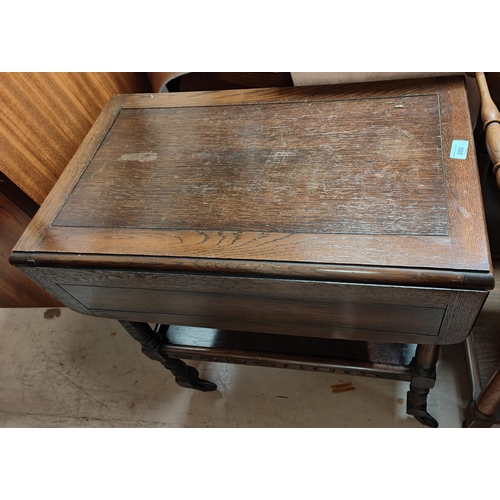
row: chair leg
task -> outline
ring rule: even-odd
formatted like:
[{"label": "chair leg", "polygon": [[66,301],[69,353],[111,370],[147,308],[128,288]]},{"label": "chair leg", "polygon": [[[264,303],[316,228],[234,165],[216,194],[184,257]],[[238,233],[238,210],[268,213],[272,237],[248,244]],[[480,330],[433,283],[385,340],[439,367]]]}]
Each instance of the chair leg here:
[{"label": "chair leg", "polygon": [[213,391],[217,389],[216,384],[199,378],[199,373],[196,369],[185,364],[182,360],[169,358],[162,348],[167,340],[166,334],[168,326],[164,325],[160,325],[154,330],[146,323],[126,321],[119,320],[120,324],[125,328],[130,335],[142,345],[142,352],[151,359],[159,362],[175,376],[176,383],[182,387],[203,391],[204,392]]},{"label": "chair leg", "polygon": [[415,355],[411,363],[412,377],[410,384],[410,389],[407,395],[407,414],[414,416],[421,424],[434,428],[438,427],[438,423],[427,411],[427,399],[430,389],[434,387],[436,380],[436,365],[438,360],[440,347],[436,345],[422,345],[418,344]]},{"label": "chair leg", "polygon": [[495,424],[495,415],[500,405],[500,367],[491,378],[478,397],[476,401],[471,401],[465,410],[465,419],[463,427],[470,428],[488,428]]}]

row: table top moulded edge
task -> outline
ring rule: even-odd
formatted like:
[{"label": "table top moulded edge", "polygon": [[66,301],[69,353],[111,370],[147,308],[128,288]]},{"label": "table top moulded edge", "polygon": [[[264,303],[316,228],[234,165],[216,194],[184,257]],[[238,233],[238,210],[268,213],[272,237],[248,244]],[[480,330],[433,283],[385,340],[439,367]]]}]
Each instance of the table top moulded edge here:
[{"label": "table top moulded edge", "polygon": [[[450,238],[459,243],[451,245],[450,265],[431,266],[399,266],[355,265],[343,263],[287,262],[242,260],[221,257],[211,258],[177,255],[103,255],[93,251],[83,255],[74,252],[44,251],[42,243],[54,220],[86,169],[122,109],[134,108],[234,105],[250,105],[254,103],[272,103],[358,99],[375,95],[386,97],[438,94],[442,108],[448,111],[448,121],[442,124],[445,157],[454,138],[466,139],[473,143],[464,85],[461,77],[444,78],[350,85],[239,90],[169,94],[142,94],[120,95],[112,97],[14,249],[10,259],[11,264],[23,266],[70,266],[106,268],[135,267],[142,270],[198,272],[221,272],[236,275],[269,276],[287,276],[292,279],[317,279],[366,283],[382,283],[453,288],[492,289],[494,284],[485,228],[485,219],[482,204],[474,148],[470,148],[470,153],[461,170],[451,174],[463,176],[468,189],[457,193],[453,192],[452,182],[447,182],[448,198],[454,200],[447,208],[455,214],[450,219]],[[461,114],[449,112],[453,106],[460,108]],[[447,169],[447,175],[455,170]],[[444,158],[445,165],[451,160]]]}]

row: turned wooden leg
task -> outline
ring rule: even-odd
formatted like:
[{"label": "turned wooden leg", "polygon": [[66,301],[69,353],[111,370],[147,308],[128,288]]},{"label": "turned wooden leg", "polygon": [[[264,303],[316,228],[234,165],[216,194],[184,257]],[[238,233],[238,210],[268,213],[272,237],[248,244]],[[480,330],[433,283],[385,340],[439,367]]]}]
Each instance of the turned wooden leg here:
[{"label": "turned wooden leg", "polygon": [[120,324],[125,328],[130,335],[142,345],[142,352],[149,358],[159,362],[175,376],[176,383],[181,386],[186,388],[190,388],[204,392],[217,390],[216,384],[199,378],[199,373],[196,369],[185,364],[182,360],[169,358],[162,348],[167,340],[166,334],[168,329],[168,325],[157,325],[154,331],[147,323],[125,321],[119,320]]},{"label": "turned wooden leg", "polygon": [[440,347],[436,345],[422,345],[418,344],[415,355],[411,363],[412,373],[412,378],[410,384],[410,389],[407,395],[407,414],[414,416],[421,424],[431,427],[438,427],[438,423],[427,411],[427,397],[430,389],[434,387],[436,380],[436,365],[438,360]]},{"label": "turned wooden leg", "polygon": [[476,401],[472,401],[465,410],[465,418],[464,427],[471,428],[481,427],[484,428],[491,427],[495,422],[495,415],[500,404],[500,367],[491,378],[479,395]]}]

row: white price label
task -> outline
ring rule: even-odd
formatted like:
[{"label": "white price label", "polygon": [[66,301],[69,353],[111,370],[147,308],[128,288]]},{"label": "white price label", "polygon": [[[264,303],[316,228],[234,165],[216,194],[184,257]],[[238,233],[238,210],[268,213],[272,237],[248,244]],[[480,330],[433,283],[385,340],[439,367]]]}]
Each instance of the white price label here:
[{"label": "white price label", "polygon": [[455,159],[462,159],[462,160],[466,159],[467,155],[469,142],[464,140],[453,140],[450,153],[450,158]]}]

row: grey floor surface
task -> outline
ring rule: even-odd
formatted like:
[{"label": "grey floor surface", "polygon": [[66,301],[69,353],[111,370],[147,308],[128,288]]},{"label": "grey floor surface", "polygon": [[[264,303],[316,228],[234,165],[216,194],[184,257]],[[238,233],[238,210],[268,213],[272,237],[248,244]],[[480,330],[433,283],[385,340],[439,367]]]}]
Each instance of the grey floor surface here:
[{"label": "grey floor surface", "polygon": [[[405,412],[408,383],[352,376],[211,363],[193,363],[199,370],[202,377],[217,383],[218,390],[210,394],[179,388],[173,378],[161,365],[146,358],[140,351],[140,347],[116,321],[85,316],[64,308],[51,314],[45,309],[0,309],[0,428],[70,427],[139,427],[296,428],[425,428]],[[460,428],[470,391],[463,352],[460,346],[443,347],[438,367],[438,381],[429,398],[429,412],[439,421],[440,427]],[[355,390],[334,394],[330,386],[351,381]]]}]

